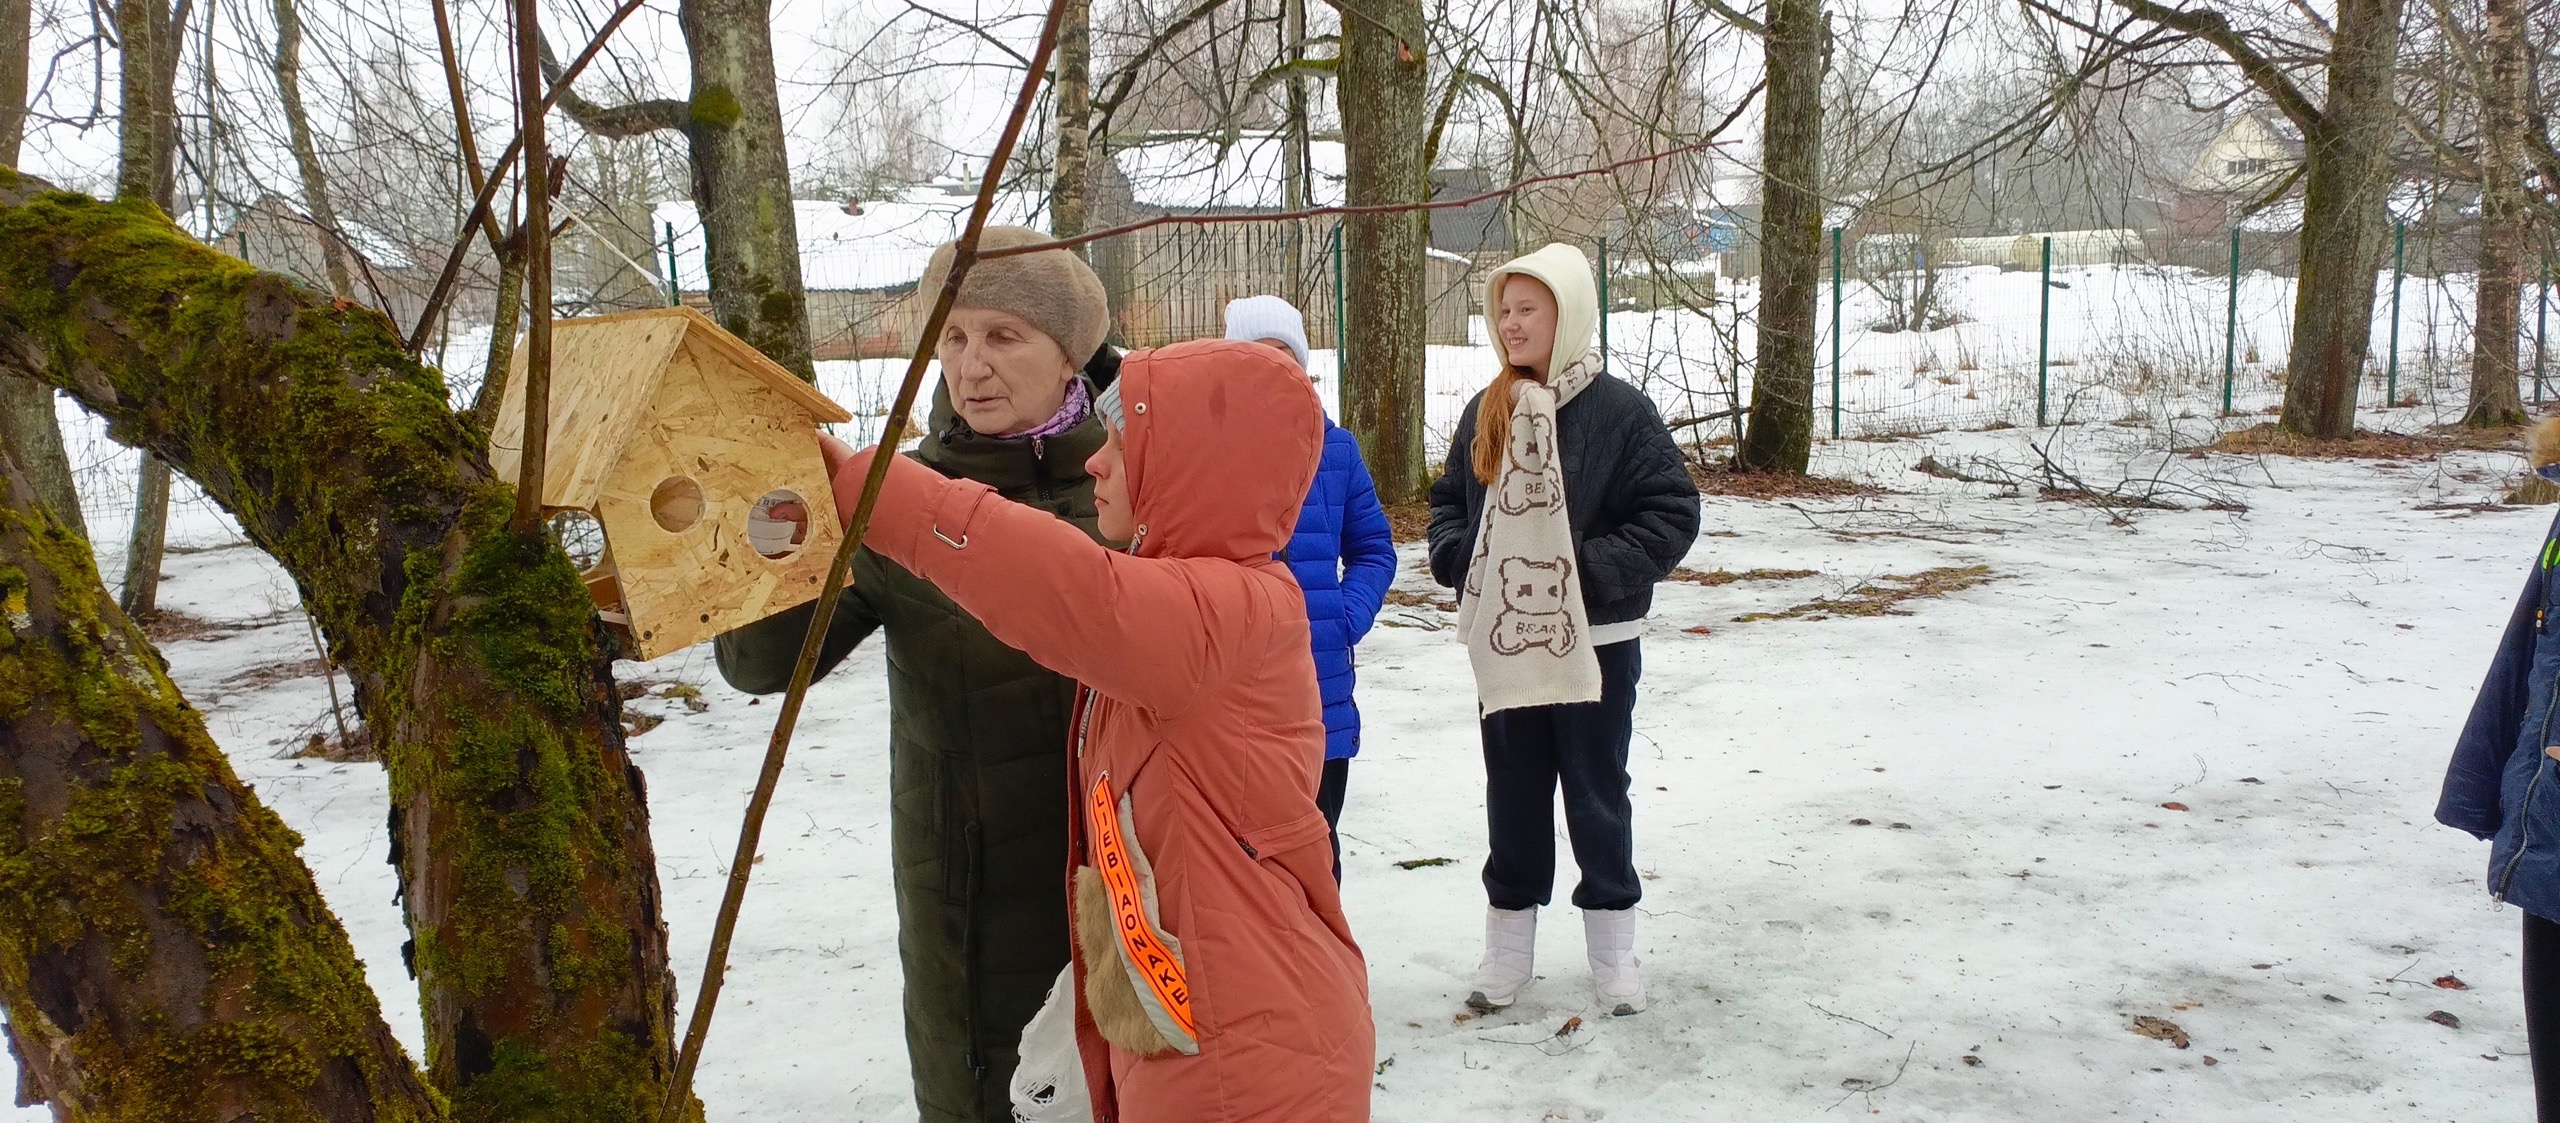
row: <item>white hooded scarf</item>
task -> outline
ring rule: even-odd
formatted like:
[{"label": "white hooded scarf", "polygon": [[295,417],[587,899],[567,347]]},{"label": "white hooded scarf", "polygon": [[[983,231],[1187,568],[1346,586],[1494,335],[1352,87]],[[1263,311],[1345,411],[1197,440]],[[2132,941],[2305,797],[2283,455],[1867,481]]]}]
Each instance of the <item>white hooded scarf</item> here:
[{"label": "white hooded scarf", "polygon": [[[1599,318],[1598,302],[1588,259],[1574,246],[1555,242],[1497,268],[1487,280],[1486,313],[1489,324],[1496,318],[1504,279],[1515,274],[1541,281],[1554,295],[1559,308],[1548,382],[1522,381],[1516,388],[1502,468],[1487,489],[1457,621],[1475,672],[1482,714],[1532,706],[1599,701],[1603,686],[1581,588],[1556,435],[1558,411],[1601,373],[1590,348]],[[1497,332],[1492,343],[1506,370],[1511,362]]]}]

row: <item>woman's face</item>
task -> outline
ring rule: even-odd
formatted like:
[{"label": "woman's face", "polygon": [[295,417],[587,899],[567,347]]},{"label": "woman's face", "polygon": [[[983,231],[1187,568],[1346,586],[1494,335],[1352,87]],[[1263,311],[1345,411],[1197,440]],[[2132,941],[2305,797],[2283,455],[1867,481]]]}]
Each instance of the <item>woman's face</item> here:
[{"label": "woman's face", "polygon": [[1495,329],[1511,365],[1529,368],[1542,380],[1549,374],[1548,367],[1553,353],[1558,311],[1555,297],[1547,286],[1534,278],[1518,274],[1506,274],[1498,297]]},{"label": "woman's face", "polygon": [[936,349],[955,410],[972,431],[990,436],[1007,436],[1029,430],[1049,420],[1064,403],[1069,384],[1077,369],[1054,339],[1018,316],[989,308],[952,307]]},{"label": "woman's face", "polygon": [[1128,543],[1135,530],[1134,512],[1126,472],[1121,432],[1105,418],[1106,442],[1086,463],[1086,471],[1094,482],[1094,499],[1097,516],[1097,529],[1103,538],[1113,543]]}]

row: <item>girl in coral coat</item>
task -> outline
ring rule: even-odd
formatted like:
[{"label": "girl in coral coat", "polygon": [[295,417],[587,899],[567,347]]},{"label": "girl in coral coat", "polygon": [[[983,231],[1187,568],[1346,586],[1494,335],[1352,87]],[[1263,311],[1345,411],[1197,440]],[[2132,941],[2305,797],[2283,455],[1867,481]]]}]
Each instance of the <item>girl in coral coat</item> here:
[{"label": "girl in coral coat", "polygon": [[[1315,799],[1326,738],[1302,594],[1277,554],[1289,540],[1322,451],[1324,414],[1306,378],[1286,356],[1248,343],[1203,340],[1126,355],[1117,383],[1097,401],[1109,438],[1090,463],[1102,536],[1130,546],[1114,552],[1056,519],[905,459],[894,459],[864,544],[936,585],[1004,642],[1083,685],[1071,735],[1070,888],[1076,931],[1077,1032],[1097,1119],[1105,1123],[1353,1123],[1367,1119],[1375,1048],[1363,959],[1341,911],[1325,821]],[[852,512],[873,453],[836,450],[838,511]]]}]

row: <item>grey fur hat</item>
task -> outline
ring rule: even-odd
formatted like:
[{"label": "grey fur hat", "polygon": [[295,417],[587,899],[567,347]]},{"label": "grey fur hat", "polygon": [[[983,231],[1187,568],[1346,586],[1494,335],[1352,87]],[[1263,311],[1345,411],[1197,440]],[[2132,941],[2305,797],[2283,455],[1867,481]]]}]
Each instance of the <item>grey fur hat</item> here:
[{"label": "grey fur hat", "polygon": [[[998,310],[1018,316],[1056,341],[1072,364],[1081,367],[1101,346],[1110,326],[1107,299],[1102,283],[1090,266],[1068,249],[1056,249],[976,262],[964,277],[955,303],[960,306]],[[1051,241],[1051,236],[1027,227],[990,225],[982,231],[979,246],[982,251]],[[957,241],[936,248],[915,297],[926,311],[946,279]]]}]

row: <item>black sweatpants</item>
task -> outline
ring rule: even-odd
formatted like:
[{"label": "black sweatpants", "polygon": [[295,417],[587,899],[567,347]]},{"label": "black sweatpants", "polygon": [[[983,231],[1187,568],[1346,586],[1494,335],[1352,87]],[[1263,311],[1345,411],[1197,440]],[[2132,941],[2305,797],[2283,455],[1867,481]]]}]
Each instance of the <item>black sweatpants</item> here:
[{"label": "black sweatpants", "polygon": [[1333,853],[1333,873],[1339,885],[1342,879],[1338,825],[1346,795],[1348,766],[1350,757],[1324,760],[1321,773],[1317,801],[1327,824]]},{"label": "black sweatpants", "polygon": [[2523,995],[2531,1065],[2535,1089],[2538,1123],[2560,1123],[2560,924],[2529,914],[2524,915],[2522,950]]},{"label": "black sweatpants", "polygon": [[1633,865],[1628,760],[1634,703],[1641,672],[1640,641],[1632,640],[1595,648],[1604,681],[1601,701],[1506,710],[1482,718],[1480,725],[1487,776],[1486,801],[1491,849],[1482,877],[1492,908],[1515,910],[1549,903],[1555,878],[1554,809],[1556,789],[1562,785],[1567,827],[1581,880],[1570,899],[1585,911],[1633,908],[1641,896],[1640,880]]}]

